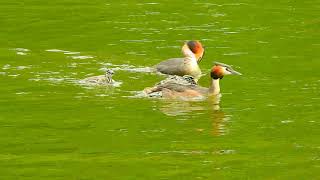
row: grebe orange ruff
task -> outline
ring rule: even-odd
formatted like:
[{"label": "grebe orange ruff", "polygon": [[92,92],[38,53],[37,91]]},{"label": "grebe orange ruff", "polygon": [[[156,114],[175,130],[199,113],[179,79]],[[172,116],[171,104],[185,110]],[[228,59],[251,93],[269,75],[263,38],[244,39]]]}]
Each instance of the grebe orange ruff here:
[{"label": "grebe orange ruff", "polygon": [[143,92],[149,96],[156,96],[166,98],[202,98],[206,96],[215,96],[220,94],[220,86],[219,81],[226,75],[240,75],[242,74],[232,69],[231,66],[221,63],[216,62],[214,66],[212,67],[210,75],[211,77],[211,83],[209,88],[199,86],[187,76],[181,77],[174,77],[176,78],[171,77],[150,88],[146,88]]},{"label": "grebe orange ruff", "polygon": [[184,58],[174,58],[163,61],[156,65],[156,70],[164,74],[183,76],[186,75],[190,75],[196,79],[197,80],[199,79],[201,75],[201,71],[198,65],[198,64],[201,60],[204,54],[204,49],[199,41],[189,41],[184,44],[182,48],[182,52],[184,56]]}]

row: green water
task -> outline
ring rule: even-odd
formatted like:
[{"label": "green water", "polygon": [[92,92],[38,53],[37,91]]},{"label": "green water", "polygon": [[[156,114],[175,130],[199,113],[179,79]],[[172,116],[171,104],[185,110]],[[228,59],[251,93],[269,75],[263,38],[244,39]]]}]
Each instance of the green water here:
[{"label": "green water", "polygon": [[[320,38],[319,1],[272,0],[268,1],[236,1],[232,0],[202,1],[198,0],[186,1],[145,1],[63,0],[47,1],[33,0],[21,1],[0,1],[0,179],[191,179],[318,179],[320,175],[320,132],[319,128],[320,72]],[[199,39],[206,47],[206,54],[200,66],[206,74],[215,60],[233,65],[243,76],[226,77],[221,81],[222,97],[219,110],[208,101],[192,102],[170,101],[134,97],[137,92],[159,81],[165,77],[142,71],[144,67],[150,67],[165,59],[180,56],[180,48],[184,40]],[[92,88],[79,85],[77,81],[89,76],[103,74],[106,67],[115,69],[114,79],[122,83],[119,88]],[[207,74],[199,80],[201,85],[208,86],[209,78]]]}]

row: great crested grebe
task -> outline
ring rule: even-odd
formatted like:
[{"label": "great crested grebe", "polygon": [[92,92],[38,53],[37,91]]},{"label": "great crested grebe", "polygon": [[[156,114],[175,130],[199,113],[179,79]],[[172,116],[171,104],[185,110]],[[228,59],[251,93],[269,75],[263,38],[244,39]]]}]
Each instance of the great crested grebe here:
[{"label": "great crested grebe", "polygon": [[112,77],[114,73],[114,71],[110,69],[107,69],[105,75],[102,75],[90,77],[84,79],[80,81],[81,83],[91,85],[111,85],[115,82],[112,78]]},{"label": "great crested grebe", "polygon": [[198,64],[201,60],[204,54],[204,49],[202,45],[199,41],[189,41],[184,44],[182,48],[182,52],[184,56],[184,58],[174,58],[163,61],[156,65],[156,67],[157,71],[162,73],[165,74],[182,76],[186,75],[190,75],[194,77],[197,81],[199,79],[201,75],[201,71],[198,65]]},{"label": "great crested grebe", "polygon": [[153,87],[144,89],[144,93],[150,96],[158,96],[166,98],[201,98],[207,96],[215,96],[220,94],[220,86],[219,81],[226,75],[240,75],[242,74],[232,69],[231,66],[221,63],[216,62],[212,68],[210,73],[211,79],[211,83],[209,88],[202,87],[197,85],[197,84],[190,80],[190,77],[180,77],[174,78],[170,77],[167,79],[157,84]]}]

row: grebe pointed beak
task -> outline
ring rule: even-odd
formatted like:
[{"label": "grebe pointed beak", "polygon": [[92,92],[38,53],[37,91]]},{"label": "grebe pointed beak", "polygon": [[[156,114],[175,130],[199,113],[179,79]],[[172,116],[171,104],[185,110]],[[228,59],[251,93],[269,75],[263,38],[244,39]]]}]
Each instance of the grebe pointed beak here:
[{"label": "grebe pointed beak", "polygon": [[198,58],[198,62],[200,62],[204,56],[206,51],[205,52],[205,47],[203,47],[203,51],[201,56]]},{"label": "grebe pointed beak", "polygon": [[231,73],[231,74],[236,75],[242,75],[242,73],[241,73],[229,68],[225,69]]},{"label": "grebe pointed beak", "polygon": [[224,68],[225,70],[224,75],[241,75],[243,74],[239,72],[234,70],[231,66],[223,63],[218,62],[214,62],[214,63],[216,66],[220,66]]}]

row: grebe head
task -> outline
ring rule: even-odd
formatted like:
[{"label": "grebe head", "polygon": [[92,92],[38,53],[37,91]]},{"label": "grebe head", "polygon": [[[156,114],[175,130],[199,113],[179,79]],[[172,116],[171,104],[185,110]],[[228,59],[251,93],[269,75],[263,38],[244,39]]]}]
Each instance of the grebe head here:
[{"label": "grebe head", "polygon": [[205,51],[202,45],[199,41],[195,41],[191,40],[193,41],[189,41],[184,44],[182,48],[182,52],[185,56],[189,57],[192,56],[190,57],[195,57],[197,61],[201,61],[202,58],[204,54],[204,50]]},{"label": "grebe head", "polygon": [[112,76],[114,73],[114,71],[110,69],[107,69],[105,75],[108,76]]},{"label": "grebe head", "polygon": [[114,73],[114,71],[110,69],[107,69],[105,75],[106,78],[109,83],[113,81],[112,78],[112,77]]},{"label": "grebe head", "polygon": [[214,79],[221,79],[225,76],[223,75],[242,75],[242,74],[232,69],[232,67],[226,64],[221,63],[217,62],[213,63],[216,64],[212,67],[211,72],[211,78]]}]

